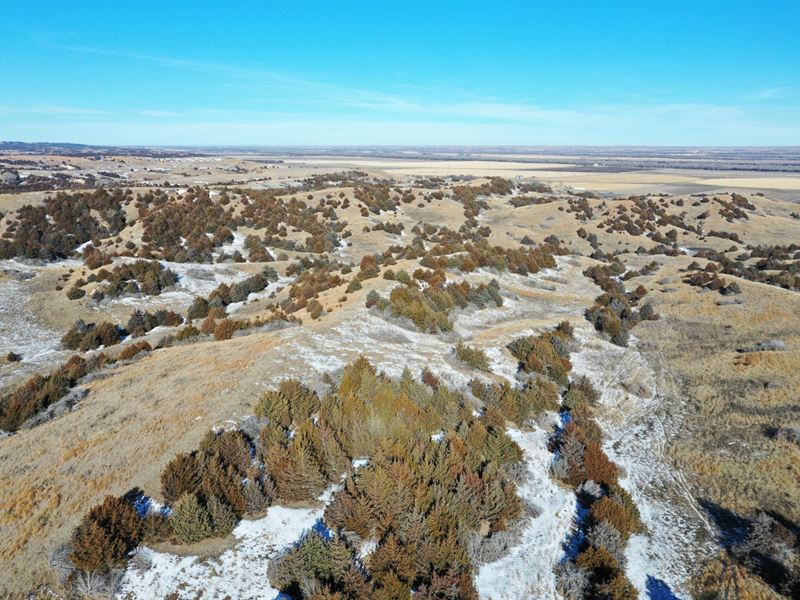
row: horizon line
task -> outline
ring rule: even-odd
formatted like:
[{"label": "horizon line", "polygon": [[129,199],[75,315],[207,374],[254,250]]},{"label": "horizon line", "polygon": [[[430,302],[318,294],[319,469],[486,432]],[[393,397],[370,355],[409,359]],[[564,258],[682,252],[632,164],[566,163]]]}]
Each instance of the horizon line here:
[{"label": "horizon line", "polygon": [[317,149],[337,149],[341,148],[362,149],[400,148],[407,149],[544,149],[569,148],[651,148],[674,149],[800,149],[800,145],[762,144],[729,145],[725,144],[712,145],[648,144],[531,144],[435,144],[431,143],[409,144],[287,144],[140,144],[114,143],[92,143],[61,141],[46,141],[0,140],[0,146],[10,144],[43,145],[64,145],[89,147],[140,148],[177,148],[192,149],[203,148],[236,149],[250,148],[257,149]]}]

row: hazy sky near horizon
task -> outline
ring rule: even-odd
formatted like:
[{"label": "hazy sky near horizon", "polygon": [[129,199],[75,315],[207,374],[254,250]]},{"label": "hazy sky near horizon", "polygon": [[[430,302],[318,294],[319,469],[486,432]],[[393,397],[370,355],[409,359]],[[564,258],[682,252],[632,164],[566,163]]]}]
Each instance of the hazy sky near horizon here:
[{"label": "hazy sky near horizon", "polygon": [[551,2],[239,2],[83,2],[32,0],[0,3],[0,140],[159,145],[578,145],[800,145],[800,2]]}]

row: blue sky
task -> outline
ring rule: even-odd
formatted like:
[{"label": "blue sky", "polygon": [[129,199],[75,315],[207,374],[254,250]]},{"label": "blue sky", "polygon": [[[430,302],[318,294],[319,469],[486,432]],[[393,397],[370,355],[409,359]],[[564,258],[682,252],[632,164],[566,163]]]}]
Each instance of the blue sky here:
[{"label": "blue sky", "polygon": [[436,2],[264,3],[248,2],[72,2],[62,1],[0,2],[0,139],[115,144],[301,145],[388,144],[429,145],[800,145],[800,2],[640,2],[636,3]]}]

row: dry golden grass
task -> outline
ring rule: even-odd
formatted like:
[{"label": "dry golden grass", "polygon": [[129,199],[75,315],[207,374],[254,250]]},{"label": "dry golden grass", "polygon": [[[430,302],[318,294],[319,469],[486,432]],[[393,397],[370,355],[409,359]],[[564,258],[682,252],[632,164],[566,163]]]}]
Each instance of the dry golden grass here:
[{"label": "dry golden grass", "polygon": [[[797,397],[800,384],[800,294],[773,287],[741,280],[743,305],[716,305],[723,297],[715,292],[700,292],[681,283],[675,269],[664,269],[651,279],[670,279],[667,284],[644,283],[655,290],[649,296],[662,320],[640,325],[637,334],[657,346],[666,366],[680,384],[680,393],[686,397],[688,410],[680,432],[668,450],[677,467],[689,476],[696,498],[709,500],[729,510],[750,516],[757,509],[777,511],[797,523],[800,517],[800,448],[787,442],[773,439],[769,433],[778,426],[800,425],[800,408]],[[779,352],[754,352],[754,345],[772,339],[784,340],[787,350]]]}]

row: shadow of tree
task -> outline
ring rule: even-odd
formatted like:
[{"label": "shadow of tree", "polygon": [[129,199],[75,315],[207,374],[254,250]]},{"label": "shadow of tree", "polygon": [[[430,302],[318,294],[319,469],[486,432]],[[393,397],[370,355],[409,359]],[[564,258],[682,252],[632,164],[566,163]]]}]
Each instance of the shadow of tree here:
[{"label": "shadow of tree", "polygon": [[648,576],[646,583],[646,592],[648,600],[681,600],[673,592],[665,582],[653,576]]},{"label": "shadow of tree", "polygon": [[758,535],[754,534],[754,527],[758,519],[749,519],[708,500],[701,500],[700,504],[716,525],[718,542],[736,562],[761,579],[776,592],[794,598],[800,598],[800,574],[792,566],[800,563],[800,526],[775,511],[768,511],[763,513],[774,522],[765,535],[763,529]]}]

